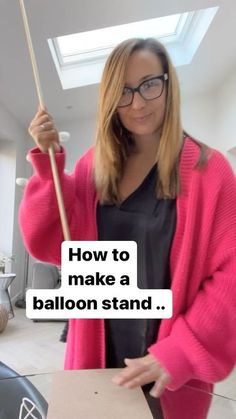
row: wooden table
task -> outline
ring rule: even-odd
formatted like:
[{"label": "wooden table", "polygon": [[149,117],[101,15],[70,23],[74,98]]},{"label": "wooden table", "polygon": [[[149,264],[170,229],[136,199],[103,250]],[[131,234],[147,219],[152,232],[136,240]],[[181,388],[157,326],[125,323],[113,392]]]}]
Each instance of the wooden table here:
[{"label": "wooden table", "polygon": [[113,383],[112,378],[120,369],[101,369],[99,370],[61,371],[54,374],[51,393],[49,400],[49,406],[47,419],[63,419],[67,418],[74,419],[86,419],[90,418],[97,419],[153,419],[152,415],[141,388],[129,390]]}]

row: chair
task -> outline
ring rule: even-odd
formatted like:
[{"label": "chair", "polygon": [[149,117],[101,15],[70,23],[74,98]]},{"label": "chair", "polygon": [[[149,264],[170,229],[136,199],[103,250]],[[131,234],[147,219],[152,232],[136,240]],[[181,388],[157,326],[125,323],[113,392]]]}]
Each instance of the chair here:
[{"label": "chair", "polygon": [[[48,408],[48,404],[41,394],[31,382],[26,378],[21,376],[16,372],[0,361],[0,419],[18,419],[23,398],[27,398],[36,405],[39,410],[43,415],[46,418]],[[34,412],[34,417],[37,419],[41,419],[42,417],[41,413]],[[28,416],[29,419],[33,416]]]},{"label": "chair", "polygon": [[[32,289],[55,289],[60,287],[61,285],[60,273],[58,268],[54,265],[42,262],[36,262],[33,264],[32,271]],[[59,319],[36,319],[32,320],[35,322],[50,321],[65,321],[65,319]]]},{"label": "chair", "polygon": [[58,288],[60,285],[60,277],[58,269],[56,266],[40,262],[36,262],[33,264],[32,271],[33,275],[32,282],[32,288],[35,289],[51,289]]}]

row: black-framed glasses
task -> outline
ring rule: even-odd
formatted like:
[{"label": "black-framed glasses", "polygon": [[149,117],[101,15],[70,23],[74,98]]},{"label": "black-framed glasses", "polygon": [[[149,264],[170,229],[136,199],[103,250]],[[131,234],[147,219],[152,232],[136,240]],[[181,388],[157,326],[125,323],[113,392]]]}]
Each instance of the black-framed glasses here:
[{"label": "black-framed glasses", "polygon": [[118,103],[117,107],[123,107],[131,105],[133,101],[135,91],[136,92],[138,92],[143,99],[148,101],[151,100],[155,99],[161,96],[163,92],[164,88],[164,84],[167,79],[168,81],[168,75],[169,74],[165,73],[164,74],[150,78],[146,80],[145,80],[136,87],[134,88],[128,87],[124,87],[121,98],[120,99]]}]

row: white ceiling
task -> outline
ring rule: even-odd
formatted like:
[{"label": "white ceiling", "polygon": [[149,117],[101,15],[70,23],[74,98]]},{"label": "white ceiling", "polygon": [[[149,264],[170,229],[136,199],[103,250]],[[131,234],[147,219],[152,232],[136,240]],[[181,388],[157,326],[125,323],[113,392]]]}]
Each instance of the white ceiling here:
[{"label": "white ceiling", "polygon": [[[183,97],[210,90],[218,86],[236,70],[236,0],[167,0],[163,1],[153,0],[63,0],[25,0],[25,6],[27,11],[32,38],[39,69],[40,77],[46,105],[50,112],[58,122],[87,117],[96,113],[96,107],[98,86],[94,85],[63,91],[48,48],[47,39],[62,35],[156,17],[164,15],[187,11],[213,6],[221,6],[190,66],[179,67],[178,71]],[[31,69],[18,0],[0,0],[0,100],[23,125],[27,126],[35,112],[38,102]]]}]

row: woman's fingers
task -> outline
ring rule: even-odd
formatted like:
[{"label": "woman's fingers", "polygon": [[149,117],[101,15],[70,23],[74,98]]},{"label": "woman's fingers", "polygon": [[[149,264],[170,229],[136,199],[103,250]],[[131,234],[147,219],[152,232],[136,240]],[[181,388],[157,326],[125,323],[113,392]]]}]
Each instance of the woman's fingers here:
[{"label": "woman's fingers", "polygon": [[155,383],[151,390],[150,389],[150,394],[152,397],[159,398],[163,392],[166,386],[170,381],[170,377],[167,375],[162,375]]},{"label": "woman's fingers", "polygon": [[46,110],[39,108],[39,109],[32,121],[30,125],[28,130],[30,135],[31,135],[39,149],[43,152],[47,152],[51,145],[52,145],[55,151],[60,151],[59,136],[51,116]]},{"label": "woman's fingers", "polygon": [[133,367],[128,367],[124,368],[120,374],[115,376],[113,379],[113,382],[119,385],[123,385],[129,381],[136,378],[136,377],[144,372],[145,372],[145,366],[143,365],[138,365],[138,366],[131,368]]},{"label": "woman's fingers", "polygon": [[46,123],[49,122],[53,123],[53,119],[48,115],[46,114],[42,114],[44,115],[40,115],[36,118],[34,118],[30,124],[29,128],[36,126],[40,124]]},{"label": "woman's fingers", "polygon": [[130,389],[134,388],[138,386],[142,386],[149,383],[154,381],[155,379],[156,381],[156,374],[154,374],[154,372],[148,370],[143,372],[142,372],[131,378],[131,377],[125,382],[123,384],[126,388],[130,388]]},{"label": "woman's fingers", "polygon": [[170,380],[170,376],[167,372],[152,355],[149,354],[143,357],[132,359],[125,359],[126,367],[117,375],[113,378],[113,382],[119,385],[129,388],[134,388],[138,386],[142,386],[149,383],[156,382],[152,389],[150,393],[153,397],[159,397]]},{"label": "woman's fingers", "polygon": [[129,388],[134,388],[134,387],[143,385],[153,381],[157,379],[162,372],[159,366],[156,362],[152,362],[148,361],[144,358],[138,359],[124,359],[127,366],[119,375],[115,376],[113,381],[117,384],[125,386]]},{"label": "woman's fingers", "polygon": [[44,133],[48,131],[55,130],[55,128],[53,122],[49,121],[44,119],[38,121],[38,123],[34,125],[30,125],[29,130],[30,135],[34,135],[36,133],[44,132]]}]

